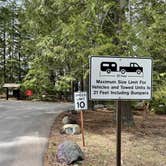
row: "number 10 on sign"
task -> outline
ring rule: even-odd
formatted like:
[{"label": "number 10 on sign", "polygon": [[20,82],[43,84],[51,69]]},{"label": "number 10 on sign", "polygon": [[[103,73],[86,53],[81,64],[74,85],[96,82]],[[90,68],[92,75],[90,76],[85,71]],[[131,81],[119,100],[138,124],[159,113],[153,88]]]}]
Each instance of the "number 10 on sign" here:
[{"label": "number 10 on sign", "polygon": [[75,110],[87,110],[87,92],[76,92],[74,93],[74,97],[75,103],[74,101],[75,105]]}]

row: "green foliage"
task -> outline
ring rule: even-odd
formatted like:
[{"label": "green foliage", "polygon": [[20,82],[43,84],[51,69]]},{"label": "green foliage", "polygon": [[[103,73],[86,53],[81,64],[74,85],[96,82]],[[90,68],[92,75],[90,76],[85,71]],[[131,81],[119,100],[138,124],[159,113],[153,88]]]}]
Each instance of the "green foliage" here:
[{"label": "green foliage", "polygon": [[[35,57],[31,61],[31,68],[25,79],[25,85],[35,89],[35,85],[40,82],[39,86],[51,87],[57,91],[60,92],[68,91],[71,87],[73,80],[81,80],[82,78],[87,79],[88,75],[88,67],[89,55],[96,54],[103,54],[107,55],[111,54],[115,54],[118,46],[112,42],[114,37],[111,38],[110,36],[106,35],[106,30],[103,29],[105,21],[108,23],[107,13],[115,4],[112,2],[103,1],[99,2],[95,0],[91,1],[80,1],[76,0],[64,1],[48,1],[50,2],[33,0],[34,1],[25,1],[25,13],[26,23],[24,26],[26,30],[32,35],[33,40],[29,41],[25,41],[25,46],[32,51],[29,52],[31,57]],[[45,89],[41,88],[38,92],[43,93],[41,92]],[[51,86],[47,86],[50,81]]]},{"label": "green foliage", "polygon": [[24,83],[23,84],[26,89],[32,89],[36,94],[41,95],[47,93],[53,89],[53,84],[52,86],[49,76],[50,78],[49,72],[49,68],[43,65],[42,64],[43,61],[39,61],[41,60],[37,58],[35,60],[34,58],[35,64],[36,65],[32,64],[31,68],[26,76],[24,80]]},{"label": "green foliage", "polygon": [[[21,7],[14,1],[6,1],[5,5],[0,6],[0,36],[0,82],[3,83],[4,55],[6,59],[5,65],[6,69],[7,81],[21,81],[23,77],[23,83],[24,87],[33,90],[38,97],[44,94],[67,93],[71,89],[72,81],[79,81],[84,79],[88,79],[89,69],[89,55],[102,55],[125,56],[151,56],[154,62],[153,69],[154,100],[152,104],[157,105],[161,102],[165,102],[164,95],[165,95],[166,67],[166,16],[165,11],[166,5],[164,1],[148,0],[144,1],[130,0],[130,7],[126,0],[116,1],[100,0],[102,1],[94,0],[56,0],[24,0]],[[6,53],[3,52],[5,48]]]},{"label": "green foliage", "polygon": [[71,88],[71,82],[75,80],[74,78],[69,75],[68,77],[66,74],[66,76],[59,78],[61,79],[57,81],[55,85],[55,89],[59,92],[70,92]]},{"label": "green foliage", "polygon": [[165,83],[159,86],[158,87],[154,93],[154,96],[152,104],[153,110],[155,112],[161,114],[166,114],[166,85]]},{"label": "green foliage", "polygon": [[25,58],[22,53],[22,41],[24,34],[21,28],[21,23],[20,17],[22,12],[22,8],[17,4],[17,1],[13,0],[11,1],[7,1],[1,2],[0,9],[0,65],[1,72],[0,73],[0,77],[4,79],[1,80],[2,85],[5,82],[21,82],[22,78],[25,74],[26,73],[26,69],[24,67],[25,63],[26,65]]},{"label": "green foliage", "polygon": [[154,99],[157,101],[159,101],[159,103],[162,103],[166,105],[166,84],[162,85],[161,84],[161,88],[160,86],[155,92],[154,95]]},{"label": "green foliage", "polygon": [[153,59],[153,100],[151,101],[153,108],[153,110],[157,112],[162,111],[160,112],[165,112],[166,110],[165,106],[161,107],[162,103],[164,106],[166,101],[165,96],[166,96],[165,91],[166,71],[165,73],[166,63],[166,46],[165,48],[166,42],[166,15],[165,11],[166,7],[166,3],[163,1],[148,0],[144,1],[139,1],[133,0],[129,2],[131,2],[130,15],[130,22],[133,26],[128,26],[128,24],[124,23],[123,27],[129,27],[126,29],[127,28],[123,28],[130,31],[123,31],[122,34],[121,40],[125,42],[126,36],[124,33],[127,33],[127,45],[130,49],[130,55],[143,56],[147,56],[147,57],[151,56]]}]

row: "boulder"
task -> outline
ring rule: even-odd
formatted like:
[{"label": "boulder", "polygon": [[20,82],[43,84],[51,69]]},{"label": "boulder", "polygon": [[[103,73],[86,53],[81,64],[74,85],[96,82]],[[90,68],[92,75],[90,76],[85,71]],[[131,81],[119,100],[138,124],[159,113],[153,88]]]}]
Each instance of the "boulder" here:
[{"label": "boulder", "polygon": [[75,163],[75,162],[84,160],[84,155],[81,149],[78,145],[78,144],[75,143],[71,141],[65,141],[65,142],[59,145],[57,151],[57,156],[56,154],[57,160],[58,162],[67,164],[67,165]]},{"label": "boulder", "polygon": [[144,108],[144,102],[139,102],[133,107],[137,110],[143,110]]},{"label": "boulder", "polygon": [[96,109],[100,109],[104,108],[104,105],[102,104],[98,104],[94,105],[94,107],[95,111]]},{"label": "boulder", "polygon": [[74,116],[73,118],[70,114],[70,116],[64,116],[62,120],[62,124],[66,125],[67,124],[77,124],[77,122],[74,118]]},{"label": "boulder", "polygon": [[63,133],[68,134],[72,134],[72,135],[76,134],[80,134],[81,130],[80,131],[80,126],[76,124],[67,124],[65,125],[64,125],[62,129]]},{"label": "boulder", "polygon": [[64,118],[63,116],[62,123],[62,124],[66,125],[64,124],[70,124],[70,120],[69,116],[65,116]]}]

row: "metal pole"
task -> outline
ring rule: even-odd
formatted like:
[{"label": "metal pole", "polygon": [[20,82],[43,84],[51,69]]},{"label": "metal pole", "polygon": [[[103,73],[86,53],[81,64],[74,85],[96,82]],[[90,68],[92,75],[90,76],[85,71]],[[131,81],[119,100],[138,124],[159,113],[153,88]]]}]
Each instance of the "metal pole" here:
[{"label": "metal pole", "polygon": [[117,131],[117,140],[116,155],[116,166],[121,166],[121,101],[117,101],[116,106],[117,104],[116,108],[117,107],[116,115],[116,119]]},{"label": "metal pole", "polygon": [[81,109],[80,113],[81,125],[81,129],[82,137],[83,147],[85,147],[85,142],[84,133],[84,129],[83,116],[83,111]]}]

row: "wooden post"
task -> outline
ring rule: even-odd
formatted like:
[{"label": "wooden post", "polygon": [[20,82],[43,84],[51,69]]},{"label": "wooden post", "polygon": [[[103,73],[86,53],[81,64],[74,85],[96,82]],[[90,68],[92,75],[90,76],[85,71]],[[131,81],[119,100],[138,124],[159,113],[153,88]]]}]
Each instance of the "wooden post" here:
[{"label": "wooden post", "polygon": [[117,101],[116,107],[117,107],[116,115],[116,119],[117,133],[117,138],[116,153],[116,166],[121,166],[121,101]]},{"label": "wooden post", "polygon": [[83,120],[84,122],[83,117],[83,111],[81,109],[80,113],[81,127],[82,139],[83,147],[85,147],[85,143],[84,132],[84,124]]},{"label": "wooden post", "polygon": [[6,89],[6,100],[8,100],[9,95],[9,91],[7,87]]},{"label": "wooden post", "polygon": [[145,102],[144,101],[143,112],[143,120],[147,120],[148,111],[149,107],[149,103]]}]

